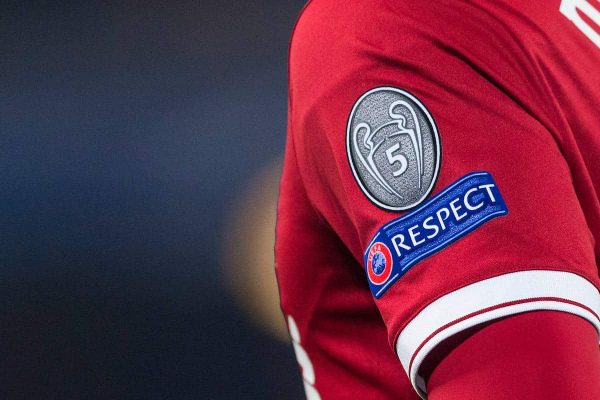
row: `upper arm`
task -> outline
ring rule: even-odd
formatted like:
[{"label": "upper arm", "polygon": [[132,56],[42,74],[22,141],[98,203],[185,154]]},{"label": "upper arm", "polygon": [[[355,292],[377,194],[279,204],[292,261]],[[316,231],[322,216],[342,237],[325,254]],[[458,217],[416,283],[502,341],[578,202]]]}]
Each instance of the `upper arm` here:
[{"label": "upper arm", "polygon": [[[290,125],[299,169],[310,202],[364,267],[376,304],[387,327],[389,340],[416,389],[426,391],[420,368],[425,358],[442,342],[474,326],[527,311],[552,310],[576,315],[600,329],[597,269],[593,241],[574,189],[569,168],[543,116],[531,110],[521,93],[536,91],[535,82],[519,79],[523,72],[507,64],[518,65],[518,60],[508,60],[504,51],[518,58],[517,43],[503,43],[504,50],[483,49],[478,52],[460,48],[440,31],[426,34],[411,28],[411,13],[406,14],[402,25],[392,25],[398,20],[371,11],[371,24],[341,25],[326,32],[328,14],[313,11],[297,26],[290,57]],[[474,25],[460,28],[478,34]],[[516,79],[510,83],[504,75],[512,73]]]}]

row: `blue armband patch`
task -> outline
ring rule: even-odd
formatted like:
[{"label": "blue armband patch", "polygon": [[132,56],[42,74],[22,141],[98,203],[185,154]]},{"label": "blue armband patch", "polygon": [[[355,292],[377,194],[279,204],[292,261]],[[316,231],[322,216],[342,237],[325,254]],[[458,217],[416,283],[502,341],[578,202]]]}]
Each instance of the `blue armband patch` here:
[{"label": "blue armband patch", "polygon": [[368,246],[364,258],[370,288],[375,298],[380,298],[390,286],[418,262],[435,253],[472,231],[487,221],[508,213],[507,207],[492,176],[486,172],[474,172],[463,177],[411,212],[386,224],[376,234]]}]

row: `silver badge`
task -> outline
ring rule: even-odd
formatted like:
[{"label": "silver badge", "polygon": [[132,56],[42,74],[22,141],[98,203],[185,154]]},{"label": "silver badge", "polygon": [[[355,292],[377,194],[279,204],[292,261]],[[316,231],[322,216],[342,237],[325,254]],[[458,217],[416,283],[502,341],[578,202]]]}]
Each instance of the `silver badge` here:
[{"label": "silver badge", "polygon": [[371,90],[362,95],[354,105],[348,121],[346,142],[349,161],[354,175],[364,193],[376,204],[385,209],[394,211],[407,210],[421,203],[429,194],[433,188],[439,172],[441,149],[439,136],[434,120],[423,104],[415,97],[400,89],[389,87],[379,87]]}]

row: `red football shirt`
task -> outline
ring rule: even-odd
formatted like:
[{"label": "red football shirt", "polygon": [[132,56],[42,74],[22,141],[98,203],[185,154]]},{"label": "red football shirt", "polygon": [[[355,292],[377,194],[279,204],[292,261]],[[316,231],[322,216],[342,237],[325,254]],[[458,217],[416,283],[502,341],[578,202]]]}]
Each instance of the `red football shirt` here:
[{"label": "red football shirt", "polygon": [[282,308],[287,320],[309,399],[413,399],[428,392],[423,363],[445,340],[478,325],[528,311],[547,310],[579,316],[600,330],[600,305],[598,267],[600,256],[600,2],[596,0],[492,1],[442,1],[314,0],[307,5],[295,28],[290,48],[288,137],[278,210],[276,257]]}]

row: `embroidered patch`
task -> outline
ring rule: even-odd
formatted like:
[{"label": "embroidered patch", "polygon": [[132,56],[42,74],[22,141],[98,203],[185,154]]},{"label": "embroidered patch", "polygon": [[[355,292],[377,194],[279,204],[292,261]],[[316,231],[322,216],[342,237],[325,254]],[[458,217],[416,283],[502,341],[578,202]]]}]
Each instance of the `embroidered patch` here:
[{"label": "embroidered patch", "polygon": [[397,88],[387,87],[379,87],[371,90],[362,95],[355,104],[350,114],[347,127],[346,143],[348,158],[354,175],[361,189],[369,199],[377,205],[387,210],[396,211],[406,210],[415,207],[427,197],[433,188],[439,172],[441,152],[441,146],[437,128],[431,114],[417,98],[407,92]]},{"label": "embroidered patch", "polygon": [[370,288],[374,297],[379,298],[404,274],[418,262],[435,253],[472,231],[487,221],[508,213],[508,209],[492,176],[486,172],[475,172],[465,176],[454,183],[413,211],[384,225],[376,234],[368,246],[364,258]]}]

